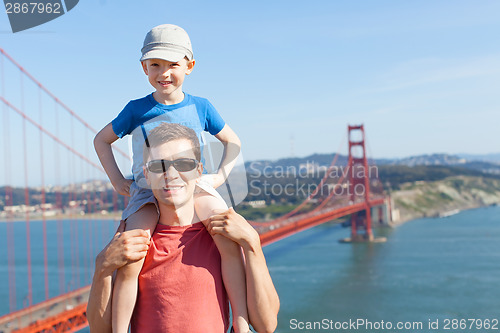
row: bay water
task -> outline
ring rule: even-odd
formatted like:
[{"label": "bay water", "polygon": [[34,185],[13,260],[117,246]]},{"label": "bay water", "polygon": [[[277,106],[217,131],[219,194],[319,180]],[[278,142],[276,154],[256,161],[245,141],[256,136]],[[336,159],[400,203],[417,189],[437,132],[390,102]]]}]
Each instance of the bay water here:
[{"label": "bay water", "polygon": [[350,231],[337,225],[322,225],[265,247],[266,258],[281,301],[278,332],[446,332],[479,332],[500,331],[500,307],[500,206],[470,210],[445,218],[429,218],[414,220],[394,228],[377,229],[374,234],[387,237],[387,243],[361,244],[340,244],[338,240],[348,236]]}]

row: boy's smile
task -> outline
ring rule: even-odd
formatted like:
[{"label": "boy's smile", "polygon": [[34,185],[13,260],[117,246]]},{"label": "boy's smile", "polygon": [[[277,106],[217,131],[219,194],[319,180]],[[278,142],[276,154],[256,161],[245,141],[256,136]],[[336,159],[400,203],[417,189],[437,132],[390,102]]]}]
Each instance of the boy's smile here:
[{"label": "boy's smile", "polygon": [[182,86],[185,76],[191,73],[195,63],[194,59],[190,61],[183,59],[177,62],[172,62],[160,59],[149,59],[142,62],[143,69],[150,83],[156,90],[153,94],[153,96],[157,102],[168,105],[176,104],[182,101],[184,97],[182,90]]},{"label": "boy's smile", "polygon": [[158,84],[162,86],[162,87],[166,87],[172,84],[172,81],[158,81]]}]

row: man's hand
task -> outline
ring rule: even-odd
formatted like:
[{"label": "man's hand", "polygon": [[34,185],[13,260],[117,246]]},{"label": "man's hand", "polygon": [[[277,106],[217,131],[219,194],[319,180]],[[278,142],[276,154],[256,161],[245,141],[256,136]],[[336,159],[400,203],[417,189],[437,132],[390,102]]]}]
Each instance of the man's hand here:
[{"label": "man's hand", "polygon": [[130,187],[134,180],[128,179],[123,178],[118,181],[112,183],[112,184],[114,188],[119,194],[130,197]]},{"label": "man's hand", "polygon": [[111,272],[123,266],[128,263],[138,261],[145,257],[149,248],[150,240],[150,236],[148,232],[140,229],[125,231],[125,223],[121,221],[116,233],[110,243],[98,254],[96,261],[96,270],[100,268],[103,271]]},{"label": "man's hand", "polygon": [[211,235],[220,234],[232,240],[240,245],[244,249],[252,248],[258,245],[260,248],[260,240],[257,231],[239,214],[235,212],[233,208],[229,208],[228,210],[212,216],[207,220],[207,229]]}]

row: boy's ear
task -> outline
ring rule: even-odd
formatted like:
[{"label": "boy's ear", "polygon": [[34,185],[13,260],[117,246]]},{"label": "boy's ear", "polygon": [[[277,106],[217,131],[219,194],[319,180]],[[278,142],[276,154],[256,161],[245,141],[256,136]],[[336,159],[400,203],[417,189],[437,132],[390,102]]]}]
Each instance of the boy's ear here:
[{"label": "boy's ear", "polygon": [[195,59],[191,60],[187,62],[187,66],[186,75],[189,75],[193,70],[195,64],[195,60],[193,60]]},{"label": "boy's ear", "polygon": [[147,66],[146,61],[142,61],[141,63],[143,70],[146,75],[148,75]]}]

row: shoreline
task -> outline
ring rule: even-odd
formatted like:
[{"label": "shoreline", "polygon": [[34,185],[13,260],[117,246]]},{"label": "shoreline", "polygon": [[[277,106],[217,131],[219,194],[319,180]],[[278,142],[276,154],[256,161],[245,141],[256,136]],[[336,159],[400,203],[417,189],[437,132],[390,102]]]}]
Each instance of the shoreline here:
[{"label": "shoreline", "polygon": [[[46,217],[44,218],[40,216],[30,217],[29,221],[32,222],[54,221],[59,220],[112,220],[121,221],[121,212],[118,213],[106,214],[107,215],[99,214],[73,215],[58,215]],[[0,223],[5,223],[14,222],[16,223],[21,222],[26,222],[26,217],[15,217],[11,219],[0,218]]]},{"label": "shoreline", "polygon": [[454,209],[444,209],[437,212],[439,213],[434,215],[420,214],[414,214],[412,217],[408,216],[407,219],[401,220],[397,222],[390,222],[389,225],[391,227],[397,227],[404,224],[420,219],[425,218],[436,219],[440,219],[445,218],[452,215],[445,215],[441,216],[438,214],[445,214],[451,211],[458,210],[456,214],[462,213],[460,212],[476,209],[491,207],[499,206],[500,202],[495,203],[479,205],[474,205],[460,208],[459,206]]},{"label": "shoreline", "polygon": [[[405,217],[396,222],[389,222],[389,227],[395,227],[422,218],[445,218],[447,212],[456,211],[459,213],[463,211],[500,205],[500,201],[498,202],[480,205],[471,205],[464,207],[443,207],[443,209],[435,209],[431,210],[432,214],[428,214],[424,212],[419,214],[415,213],[411,214],[405,214]],[[46,216],[45,221],[66,220],[104,220],[121,221],[121,211],[120,213],[116,213],[104,215],[100,214],[78,215],[59,215],[47,217]],[[0,223],[17,222],[26,222],[25,217],[17,217],[10,219],[0,219]],[[43,218],[39,216],[30,218],[29,222],[43,222]]]},{"label": "shoreline", "polygon": [[392,224],[397,225],[402,224],[415,219],[423,218],[444,216],[455,212],[500,204],[500,180],[496,179],[484,179],[480,177],[472,176],[455,176],[432,182],[409,182],[400,185],[397,191],[390,193],[393,212],[393,216],[397,220]]}]

